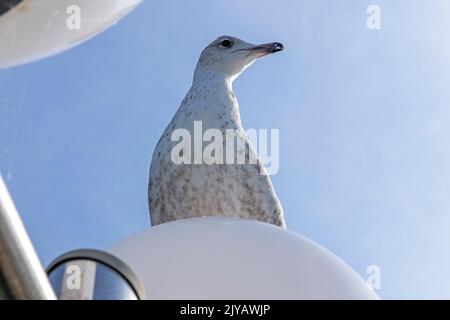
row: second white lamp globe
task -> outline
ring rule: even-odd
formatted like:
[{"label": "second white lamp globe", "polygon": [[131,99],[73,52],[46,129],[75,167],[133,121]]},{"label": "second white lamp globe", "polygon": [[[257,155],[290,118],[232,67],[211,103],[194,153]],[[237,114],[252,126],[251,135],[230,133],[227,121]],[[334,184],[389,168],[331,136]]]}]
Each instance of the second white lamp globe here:
[{"label": "second white lamp globe", "polygon": [[35,61],[55,54],[68,49],[88,39],[111,26],[137,6],[142,0],[0,0],[0,68],[7,68]]}]

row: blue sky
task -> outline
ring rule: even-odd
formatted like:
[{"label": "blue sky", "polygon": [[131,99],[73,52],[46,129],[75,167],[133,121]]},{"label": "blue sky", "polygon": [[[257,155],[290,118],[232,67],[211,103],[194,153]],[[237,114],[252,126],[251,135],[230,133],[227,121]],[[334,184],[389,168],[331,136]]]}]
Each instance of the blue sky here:
[{"label": "blue sky", "polygon": [[[26,66],[0,71],[0,166],[44,266],[66,250],[84,247],[105,248],[130,234],[149,226],[146,194],[149,164],[154,146],[189,87],[196,62],[202,48],[219,35],[230,34],[254,43],[277,41],[284,42],[287,51],[259,60],[235,81],[234,88],[240,104],[243,123],[246,128],[280,128],[280,170],[272,179],[285,211],[288,228],[321,244],[343,259],[364,277],[368,265],[379,265],[382,273],[380,296],[384,298],[450,298],[450,91],[448,87],[450,80],[450,2],[443,0],[427,2],[419,0],[337,1],[171,1],[146,1],[134,12],[114,27],[88,42],[63,54]],[[371,31],[366,28],[366,7],[372,3],[381,7],[382,30]]]}]

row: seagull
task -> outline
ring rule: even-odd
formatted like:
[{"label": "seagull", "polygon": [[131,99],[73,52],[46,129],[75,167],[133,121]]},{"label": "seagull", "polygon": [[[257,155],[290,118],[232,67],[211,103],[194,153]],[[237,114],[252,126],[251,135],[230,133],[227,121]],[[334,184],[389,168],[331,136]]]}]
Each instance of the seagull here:
[{"label": "seagull", "polygon": [[[241,123],[239,106],[232,89],[233,81],[258,58],[283,50],[283,45],[278,42],[255,45],[231,36],[221,36],[211,43],[202,51],[195,70],[192,85],[174,116],[162,135],[154,150],[149,175],[148,196],[151,221],[153,226],[163,223],[181,219],[199,217],[228,217],[250,219],[268,223],[285,228],[284,213],[267,172],[249,139]],[[213,129],[215,133],[222,133],[226,138],[229,132],[235,132],[236,145],[246,146],[244,150],[233,147],[236,152],[231,160],[236,160],[237,156],[245,151],[245,160],[253,159],[256,161],[243,163],[219,161],[209,163],[205,160],[195,161],[199,149],[194,145],[197,138],[184,141],[186,149],[182,149],[177,156],[194,161],[178,163],[174,157],[174,149],[180,142],[180,131],[196,136],[196,126],[200,122],[202,130]],[[219,140],[224,147],[228,157],[227,142]],[[205,141],[201,140],[201,148],[204,148]]]}]

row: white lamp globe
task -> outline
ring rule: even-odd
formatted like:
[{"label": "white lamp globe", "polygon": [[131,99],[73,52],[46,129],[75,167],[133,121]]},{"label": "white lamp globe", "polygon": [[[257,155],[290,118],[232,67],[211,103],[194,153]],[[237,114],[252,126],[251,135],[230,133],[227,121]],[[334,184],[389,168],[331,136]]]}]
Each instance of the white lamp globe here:
[{"label": "white lamp globe", "polygon": [[341,260],[325,249],[309,240],[294,233],[269,224],[241,219],[212,217],[185,219],[159,225],[140,232],[125,239],[109,249],[114,254],[130,265],[138,275],[145,288],[147,299],[312,299],[379,299],[359,275]]},{"label": "white lamp globe", "polygon": [[0,0],[0,68],[7,68],[35,61],[59,53],[85,41],[111,26],[136,7],[142,0]]}]

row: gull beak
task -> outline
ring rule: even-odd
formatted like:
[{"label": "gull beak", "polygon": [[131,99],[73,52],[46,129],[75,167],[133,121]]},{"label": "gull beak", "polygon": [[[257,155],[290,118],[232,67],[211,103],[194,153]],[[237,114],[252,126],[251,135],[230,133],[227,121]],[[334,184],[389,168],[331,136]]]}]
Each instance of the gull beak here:
[{"label": "gull beak", "polygon": [[278,42],[273,42],[271,43],[264,44],[252,46],[248,48],[247,49],[241,49],[249,52],[249,54],[254,54],[260,57],[270,54],[278,52],[284,50],[284,45]]}]

